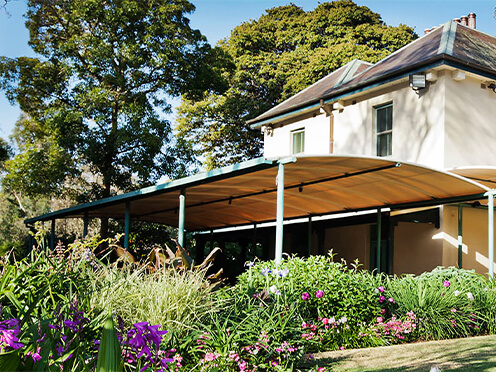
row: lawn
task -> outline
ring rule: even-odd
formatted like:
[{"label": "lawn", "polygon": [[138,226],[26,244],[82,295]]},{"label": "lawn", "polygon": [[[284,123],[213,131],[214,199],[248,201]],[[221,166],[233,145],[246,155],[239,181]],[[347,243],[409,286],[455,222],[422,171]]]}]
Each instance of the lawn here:
[{"label": "lawn", "polygon": [[467,338],[407,344],[391,346],[328,352],[315,354],[315,363],[321,367],[325,366],[335,372],[366,372],[379,371],[388,372],[405,371],[412,372],[429,371],[432,366],[436,366],[442,371],[469,371],[473,372],[484,371],[496,371],[496,335]]}]

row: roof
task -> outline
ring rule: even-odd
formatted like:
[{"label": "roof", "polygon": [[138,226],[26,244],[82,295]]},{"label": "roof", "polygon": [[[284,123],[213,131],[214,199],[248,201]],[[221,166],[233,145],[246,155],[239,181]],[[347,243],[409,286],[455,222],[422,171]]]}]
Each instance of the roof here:
[{"label": "roof", "polygon": [[366,62],[360,61],[362,66],[348,79],[340,80],[338,77],[343,75],[344,70],[351,64],[357,62],[353,61],[330,74],[313,85],[248,122],[254,129],[280,116],[306,108],[317,107],[321,99],[328,101],[336,100],[344,96],[355,93],[386,82],[404,77],[413,72],[419,72],[425,69],[441,64],[445,64],[470,71],[478,72],[489,78],[496,78],[496,37],[484,33],[453,21],[449,21],[436,29],[398,50],[375,64],[364,69]]},{"label": "roof", "polygon": [[[488,188],[476,182],[457,175],[424,166],[375,157],[326,155],[328,156],[290,158],[285,166],[284,218],[289,219],[379,208],[401,208],[434,205],[451,202],[481,199]],[[218,228],[274,221],[276,217],[277,197],[276,179],[279,161],[261,158],[223,168],[144,189],[54,212],[27,220],[26,223],[71,217],[109,217],[123,220],[128,202],[132,220],[155,222],[177,227],[178,219],[179,197],[181,190],[185,190],[185,228],[190,231],[208,230]]]}]

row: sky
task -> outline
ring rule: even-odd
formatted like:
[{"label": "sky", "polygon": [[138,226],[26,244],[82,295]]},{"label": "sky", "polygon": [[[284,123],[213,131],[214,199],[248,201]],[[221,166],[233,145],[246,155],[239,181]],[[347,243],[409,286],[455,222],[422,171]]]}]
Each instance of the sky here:
[{"label": "sky", "polygon": [[[397,26],[403,24],[413,27],[419,36],[423,35],[425,29],[442,24],[449,20],[474,12],[477,16],[477,29],[492,35],[496,35],[496,20],[494,16],[494,10],[496,6],[496,0],[354,0],[359,5],[363,5],[380,14],[387,25]],[[314,9],[319,3],[325,1],[308,0],[190,0],[196,7],[196,11],[189,15],[190,25],[203,33],[211,44],[215,44],[221,39],[228,37],[232,29],[241,23],[258,18],[267,9],[274,7],[288,4],[292,2],[307,11]],[[26,0],[10,0],[5,11],[0,8],[0,56],[14,57],[35,55],[28,45],[28,32],[24,25],[25,21],[23,15],[26,10]],[[15,123],[20,114],[19,107],[10,105],[5,96],[0,90],[0,137],[7,139],[11,133]],[[178,104],[178,99],[171,104]]]}]

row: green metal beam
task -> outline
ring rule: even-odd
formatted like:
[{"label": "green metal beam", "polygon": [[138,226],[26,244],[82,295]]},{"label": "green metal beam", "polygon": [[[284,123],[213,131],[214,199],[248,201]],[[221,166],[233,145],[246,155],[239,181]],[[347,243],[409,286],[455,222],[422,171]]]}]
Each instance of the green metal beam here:
[{"label": "green metal beam", "polygon": [[124,230],[124,248],[127,249],[129,248],[129,244],[130,224],[130,219],[131,221],[130,212],[130,202],[126,202],[125,207],[125,211]]},{"label": "green metal beam", "polygon": [[282,262],[283,244],[283,232],[284,210],[284,163],[280,161],[279,165],[277,179],[277,203],[276,226],[276,230],[275,253],[275,260],[277,266]]},{"label": "green metal beam", "polygon": [[312,253],[312,216],[310,215],[308,219],[308,255],[309,257]]},{"label": "green metal beam", "polygon": [[463,246],[463,206],[459,205],[458,208],[458,268],[462,270],[462,266]]},{"label": "green metal beam", "polygon": [[381,208],[377,209],[377,237],[376,258],[376,264],[377,272],[381,274],[381,235],[382,225],[381,227],[382,221],[382,219]]},{"label": "green metal beam", "polygon": [[491,190],[487,192],[488,202],[488,251],[489,269],[489,277],[494,278],[494,197],[496,190]]},{"label": "green metal beam", "polygon": [[52,219],[51,221],[51,225],[50,242],[50,249],[53,250],[55,249],[55,219]]},{"label": "green metal beam", "polygon": [[86,237],[88,233],[88,222],[89,224],[88,212],[86,212],[84,213],[83,222],[83,239],[86,238]]}]

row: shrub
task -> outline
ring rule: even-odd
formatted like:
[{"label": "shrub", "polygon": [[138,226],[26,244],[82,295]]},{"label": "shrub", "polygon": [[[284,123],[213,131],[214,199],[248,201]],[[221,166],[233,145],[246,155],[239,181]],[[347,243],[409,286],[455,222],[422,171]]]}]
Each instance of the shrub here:
[{"label": "shrub", "polygon": [[198,271],[188,270],[182,273],[164,268],[152,273],[144,267],[139,268],[128,266],[121,268],[116,265],[111,265],[102,268],[93,284],[95,289],[91,297],[91,305],[99,311],[119,315],[128,327],[135,323],[144,322],[151,324],[160,324],[166,329],[183,335],[191,329],[197,329],[206,315],[214,309],[214,304],[210,297],[211,287],[204,278],[204,271]]}]

